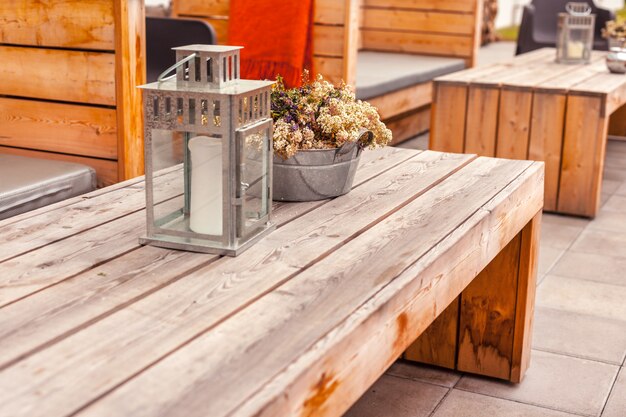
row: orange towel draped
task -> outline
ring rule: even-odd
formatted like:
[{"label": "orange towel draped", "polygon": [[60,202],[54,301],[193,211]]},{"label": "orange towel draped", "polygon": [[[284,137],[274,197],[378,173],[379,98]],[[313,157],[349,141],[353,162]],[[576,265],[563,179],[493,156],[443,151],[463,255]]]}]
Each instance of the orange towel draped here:
[{"label": "orange towel draped", "polygon": [[274,80],[278,74],[283,77],[287,87],[301,86],[301,77],[304,69],[312,70],[313,14],[314,0],[230,0],[229,36],[228,44],[246,48],[241,52],[241,77],[245,79],[265,79]]}]

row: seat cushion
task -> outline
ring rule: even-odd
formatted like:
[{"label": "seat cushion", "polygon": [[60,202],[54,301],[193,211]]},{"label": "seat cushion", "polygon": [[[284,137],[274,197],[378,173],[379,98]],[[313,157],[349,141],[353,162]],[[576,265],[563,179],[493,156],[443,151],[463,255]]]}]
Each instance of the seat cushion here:
[{"label": "seat cushion", "polygon": [[95,171],[89,167],[73,163],[10,155],[0,154],[0,219],[3,219],[94,190],[96,183]]},{"label": "seat cushion", "polygon": [[428,56],[400,53],[393,53],[366,51],[359,51],[358,58],[356,88],[356,94],[358,99],[366,100],[414,85],[428,82],[437,77],[465,69],[465,63],[464,59]]}]

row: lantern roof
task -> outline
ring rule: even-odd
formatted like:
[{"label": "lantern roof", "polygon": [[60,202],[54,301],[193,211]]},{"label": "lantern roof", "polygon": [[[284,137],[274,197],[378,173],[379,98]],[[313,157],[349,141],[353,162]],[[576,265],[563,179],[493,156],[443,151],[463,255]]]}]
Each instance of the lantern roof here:
[{"label": "lantern roof", "polygon": [[195,84],[185,85],[177,84],[176,80],[170,80],[162,82],[155,82],[139,86],[138,88],[155,91],[173,92],[175,91],[191,93],[197,93],[218,94],[236,96],[249,93],[268,86],[275,84],[275,81],[266,81],[239,79],[235,83],[219,88],[214,87],[208,84]]},{"label": "lantern roof", "polygon": [[243,49],[242,46],[214,45],[195,44],[189,45],[171,48],[174,50],[179,51],[203,52],[212,53],[228,53],[236,51]]}]

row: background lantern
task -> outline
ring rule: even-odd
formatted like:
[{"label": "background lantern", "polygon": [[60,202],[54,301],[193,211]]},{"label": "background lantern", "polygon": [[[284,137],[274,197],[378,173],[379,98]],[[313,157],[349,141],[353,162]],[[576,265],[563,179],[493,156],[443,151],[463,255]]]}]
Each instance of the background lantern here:
[{"label": "background lantern", "polygon": [[590,63],[593,46],[595,22],[595,14],[593,16],[591,7],[586,3],[571,2],[566,5],[566,12],[559,14],[558,21],[557,48],[557,63],[571,64]]},{"label": "background lantern", "polygon": [[[270,222],[272,194],[271,186],[272,158],[272,123],[270,106],[271,82],[239,79],[240,47],[197,45],[175,48],[178,63],[166,71],[157,82],[142,86],[144,103],[147,217],[147,236],[140,239],[140,243],[170,248],[235,256],[272,229]],[[163,76],[175,69],[177,73],[167,78]],[[163,176],[156,187],[154,177]]]}]

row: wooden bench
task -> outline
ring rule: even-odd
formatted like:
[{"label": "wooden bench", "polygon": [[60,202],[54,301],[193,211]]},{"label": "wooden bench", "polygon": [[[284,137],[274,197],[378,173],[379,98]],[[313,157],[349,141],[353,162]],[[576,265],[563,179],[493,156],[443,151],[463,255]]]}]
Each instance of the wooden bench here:
[{"label": "wooden bench", "polygon": [[[100,190],[87,196],[0,223],[0,301],[0,415],[13,417],[110,416],[340,416],[422,334],[407,356],[465,371],[519,382],[529,365],[538,240],[543,194],[543,163],[387,148],[364,153],[352,192],[335,200],[277,205],[273,217],[277,230],[235,259],[138,245],[138,238],[145,224],[143,181],[136,180]],[[154,181],[162,205],[179,204],[182,175],[180,167],[164,170]]]},{"label": "wooden bench", "polygon": [[[464,61],[466,67],[474,66],[481,36],[482,0],[316,0],[314,16],[314,63],[316,70],[335,83],[344,81],[357,87],[357,97],[360,93],[359,87],[373,82],[368,71],[369,60],[385,60],[390,66],[405,67],[399,74],[406,78],[416,77],[415,72],[425,65],[434,64],[417,59],[411,63],[401,56],[416,54],[460,59],[438,64],[439,73],[434,72],[426,79],[411,83],[399,83],[392,71],[387,71],[386,82],[382,82],[383,92],[376,95],[363,97],[377,107],[382,117],[394,133],[394,139],[396,143],[429,129],[430,120],[430,105],[432,97],[432,78],[437,75],[461,69]],[[173,15],[183,17],[200,18],[215,26],[220,42],[227,40],[228,26],[229,0],[173,0]],[[360,51],[387,52],[387,55],[370,56],[361,54]]]},{"label": "wooden bench", "polygon": [[618,135],[626,135],[626,77],[608,73],[605,62],[606,53],[594,52],[590,65],[563,65],[555,63],[555,49],[546,48],[521,55],[507,62],[460,72],[436,79],[436,89],[433,107],[433,125],[430,137],[430,149],[449,152],[465,152],[505,158],[538,160],[546,163],[545,211],[594,218],[600,206],[603,171],[608,132]]},{"label": "wooden bench", "polygon": [[107,185],[143,174],[143,128],[141,96],[136,87],[144,82],[145,75],[143,31],[144,25],[143,0],[21,0],[0,2],[0,130],[0,153],[76,162],[93,167],[96,171],[99,186]]}]

